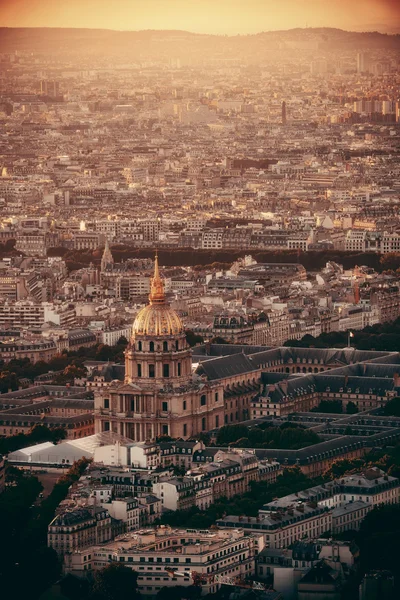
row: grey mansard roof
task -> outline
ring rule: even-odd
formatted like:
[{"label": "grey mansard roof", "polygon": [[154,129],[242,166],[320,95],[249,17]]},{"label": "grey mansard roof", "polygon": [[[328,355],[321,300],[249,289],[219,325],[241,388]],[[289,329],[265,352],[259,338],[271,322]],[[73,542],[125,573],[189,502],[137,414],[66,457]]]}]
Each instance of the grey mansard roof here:
[{"label": "grey mansard roof", "polygon": [[198,375],[205,374],[209,380],[214,380],[247,373],[257,370],[258,366],[249,357],[241,353],[231,355],[218,358],[200,363],[196,371]]}]

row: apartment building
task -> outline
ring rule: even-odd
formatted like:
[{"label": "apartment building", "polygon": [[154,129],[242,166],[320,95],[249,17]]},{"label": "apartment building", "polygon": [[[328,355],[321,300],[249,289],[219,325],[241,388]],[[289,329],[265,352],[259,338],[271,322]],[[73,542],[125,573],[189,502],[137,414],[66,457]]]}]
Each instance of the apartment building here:
[{"label": "apartment building", "polygon": [[59,234],[56,232],[29,231],[24,232],[20,232],[17,237],[16,249],[28,256],[34,256],[45,257],[47,254],[47,249],[59,245]]},{"label": "apartment building", "polygon": [[373,504],[367,504],[362,501],[350,501],[349,503],[336,507],[332,512],[332,533],[337,534],[352,530],[359,530],[361,523],[368,513],[368,512],[373,509]]},{"label": "apartment building", "polygon": [[300,503],[296,506],[290,507],[275,511],[260,511],[258,517],[245,517],[230,515],[218,520],[217,525],[223,528],[234,529],[240,527],[247,531],[251,532],[256,531],[263,534],[266,545],[270,548],[286,548],[299,539],[308,538],[313,539],[320,536],[327,531],[331,530],[332,524],[332,510],[327,507],[316,507],[313,505]]},{"label": "apartment building", "polygon": [[105,241],[105,235],[101,233],[89,232],[84,231],[80,231],[73,234],[73,248],[76,250],[94,250],[103,246]]},{"label": "apartment building", "polygon": [[0,329],[14,329],[29,328],[38,329],[45,323],[52,323],[61,327],[72,327],[76,322],[75,308],[73,304],[67,303],[56,304],[48,302],[36,302],[32,300],[19,300],[21,301],[11,302],[7,301],[0,305]]},{"label": "apartment building", "polygon": [[56,551],[59,556],[79,550],[97,544],[106,542],[112,539],[111,517],[107,510],[95,506],[93,509],[83,508],[77,508],[71,511],[68,511],[56,516],[51,522],[48,527],[48,546]]},{"label": "apartment building", "polygon": [[[65,556],[64,565],[65,572],[82,576],[87,571],[101,569],[114,562],[135,570],[138,574],[139,591],[145,596],[154,596],[161,588],[179,585],[189,586],[194,583],[201,584],[202,594],[215,593],[221,585],[215,580],[215,575],[248,578],[255,575],[255,557],[264,547],[263,536],[258,532],[245,533],[240,527],[229,531],[218,531],[178,529],[163,526],[156,529],[143,530],[121,536],[113,541],[100,546],[96,545],[76,551]],[[180,576],[173,575],[175,569]]]},{"label": "apartment building", "polygon": [[39,328],[45,322],[44,317],[44,306],[31,300],[23,300],[12,303],[7,301],[0,305],[0,329],[19,329],[25,327]]},{"label": "apartment building", "polygon": [[217,521],[218,525],[225,528],[241,527],[248,531],[258,530],[263,532],[266,543],[271,548],[286,548],[299,539],[315,539],[328,531],[340,532],[358,528],[362,520],[373,507],[379,504],[394,504],[399,502],[400,488],[400,481],[396,478],[387,475],[376,467],[361,473],[349,476],[273,500],[259,509],[259,517],[227,516]]},{"label": "apartment building", "polygon": [[112,346],[116,345],[120,338],[124,337],[129,340],[131,334],[132,326],[131,325],[127,326],[117,327],[111,329],[107,329],[101,332],[101,343],[107,345]]},{"label": "apartment building", "polygon": [[18,338],[16,341],[12,340],[0,342],[0,361],[2,360],[7,363],[11,360],[29,358],[31,363],[35,363],[39,361],[50,361],[57,353],[57,344],[53,341],[47,341],[39,339],[31,340]]},{"label": "apartment building", "polygon": [[371,292],[370,301],[371,305],[378,308],[380,323],[394,321],[400,314],[400,286],[395,284],[390,285],[384,285],[377,287],[372,287]]},{"label": "apartment building", "polygon": [[126,498],[120,498],[101,503],[102,507],[115,519],[122,521],[125,525],[126,531],[129,531],[139,529],[140,517],[140,510],[138,498],[128,497]]}]

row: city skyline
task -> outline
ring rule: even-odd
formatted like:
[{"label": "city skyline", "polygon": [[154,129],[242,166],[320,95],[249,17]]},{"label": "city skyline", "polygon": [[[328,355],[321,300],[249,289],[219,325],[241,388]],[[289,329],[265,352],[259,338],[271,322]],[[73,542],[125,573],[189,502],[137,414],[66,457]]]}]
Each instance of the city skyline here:
[{"label": "city skyline", "polygon": [[0,0],[0,533],[0,589],[4,597],[34,600],[152,600],[249,598],[268,600],[390,600],[400,596],[400,233],[400,0],[114,0]]},{"label": "city skyline", "polygon": [[349,3],[342,0],[285,0],[277,5],[269,0],[220,0],[217,5],[210,0],[195,2],[188,0],[117,0],[113,4],[113,12],[109,10],[107,1],[101,0],[88,0],[83,4],[75,0],[55,2],[48,0],[0,0],[0,25],[7,27],[43,27],[98,28],[133,31],[150,29],[159,30],[187,30],[195,33],[235,35],[255,34],[264,31],[276,31],[297,28],[308,28],[330,27],[353,31],[379,31],[383,33],[400,33],[400,8],[397,0],[353,0]]}]

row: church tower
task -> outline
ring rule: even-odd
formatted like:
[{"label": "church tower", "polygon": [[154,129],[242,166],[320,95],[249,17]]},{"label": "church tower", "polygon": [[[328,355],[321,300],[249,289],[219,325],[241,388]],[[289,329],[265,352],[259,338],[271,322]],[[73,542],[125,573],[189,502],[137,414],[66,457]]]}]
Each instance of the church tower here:
[{"label": "church tower", "polygon": [[169,305],[166,300],[164,285],[159,273],[158,256],[156,256],[154,274],[152,279],[148,305],[141,310],[134,321],[130,343],[125,353],[125,382],[138,384],[144,386],[161,386],[169,388],[177,388],[188,382],[191,377],[191,350],[188,344],[182,323],[178,315]]},{"label": "church tower", "polygon": [[109,245],[108,239],[106,238],[105,246],[102,257],[101,262],[101,272],[103,272],[109,268],[113,265],[114,261]]},{"label": "church tower", "polygon": [[135,441],[150,441],[162,436],[184,439],[220,426],[224,423],[224,397],[223,386],[220,380],[209,382],[192,373],[191,349],[187,342],[183,325],[177,313],[169,306],[165,293],[164,284],[159,272],[158,258],[156,255],[154,273],[151,281],[149,304],[140,310],[133,324],[131,338],[125,353],[125,378],[123,383],[117,380],[112,381],[107,385],[95,390],[95,432],[113,431]]}]

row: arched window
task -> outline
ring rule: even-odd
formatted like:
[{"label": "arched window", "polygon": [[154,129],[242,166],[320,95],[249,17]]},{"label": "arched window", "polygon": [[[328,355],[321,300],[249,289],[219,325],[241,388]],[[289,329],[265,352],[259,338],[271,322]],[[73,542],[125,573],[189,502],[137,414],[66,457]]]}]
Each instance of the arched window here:
[{"label": "arched window", "polygon": [[168,351],[168,343],[169,342],[165,341],[163,343],[163,351],[166,352]]},{"label": "arched window", "polygon": [[201,406],[205,406],[206,404],[206,395],[202,395],[200,401]]},{"label": "arched window", "polygon": [[154,343],[152,340],[149,344],[149,350],[150,352],[154,352]]}]

